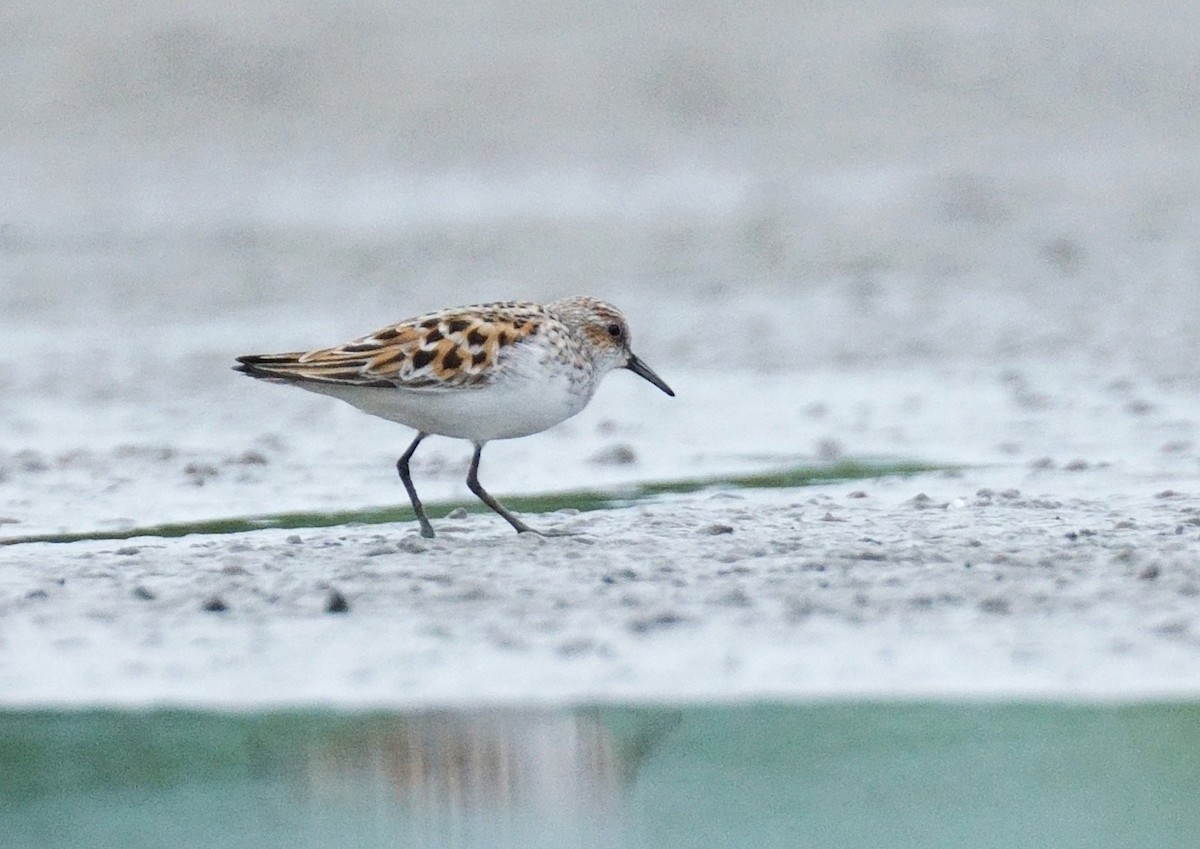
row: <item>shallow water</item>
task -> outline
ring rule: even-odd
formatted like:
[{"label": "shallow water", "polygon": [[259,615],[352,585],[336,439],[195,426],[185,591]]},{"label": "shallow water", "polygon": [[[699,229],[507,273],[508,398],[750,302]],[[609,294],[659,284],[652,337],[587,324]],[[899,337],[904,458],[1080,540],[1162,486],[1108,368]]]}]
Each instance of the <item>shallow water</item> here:
[{"label": "shallow water", "polygon": [[[505,504],[521,513],[541,514],[564,510],[576,512],[617,508],[663,496],[708,491],[793,488],[802,486],[915,475],[924,472],[951,471],[953,467],[900,461],[846,459],[831,463],[801,465],[758,474],[713,476],[627,485],[611,491],[570,491],[529,496],[505,497]],[[42,542],[57,543],[131,539],[139,537],[179,537],[191,534],[235,534],[265,529],[305,529],[353,525],[372,525],[415,521],[415,512],[408,506],[391,506],[346,511],[302,512],[173,523],[121,530],[21,536],[0,533],[0,546]],[[476,498],[459,502],[425,502],[429,516],[438,518],[453,511],[487,513],[489,509]]]},{"label": "shallow water", "polygon": [[315,711],[235,714],[188,712],[10,712],[0,715],[0,804],[7,847],[205,847],[444,846],[669,847],[673,846],[1112,847],[1195,845],[1200,829],[1195,793],[1200,784],[1200,705],[904,704],[831,703],[818,705],[348,714]]}]

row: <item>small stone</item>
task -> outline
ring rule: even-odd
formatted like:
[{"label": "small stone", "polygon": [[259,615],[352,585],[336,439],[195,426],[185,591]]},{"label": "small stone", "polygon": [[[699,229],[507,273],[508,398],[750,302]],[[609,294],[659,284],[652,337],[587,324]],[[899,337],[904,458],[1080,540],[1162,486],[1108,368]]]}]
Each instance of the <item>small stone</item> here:
[{"label": "small stone", "polygon": [[188,463],[184,469],[184,474],[192,479],[193,483],[202,484],[206,479],[218,476],[219,470],[214,466],[208,464],[196,463]]},{"label": "small stone", "polygon": [[710,535],[718,535],[731,534],[735,531],[733,527],[725,524],[716,523],[707,527],[704,532]]},{"label": "small stone", "polygon": [[268,460],[264,454],[254,450],[247,450],[234,460],[234,463],[241,465],[264,465],[268,464]]},{"label": "small stone", "polygon": [[119,556],[130,556],[138,554],[141,550],[135,546],[128,546],[120,548],[115,551],[115,554]]},{"label": "small stone", "polygon": [[428,550],[428,546],[423,542],[420,537],[412,536],[403,539],[397,544],[397,548],[401,551],[409,553],[422,553]]},{"label": "small stone", "polygon": [[1085,460],[1078,458],[1070,461],[1063,467],[1066,472],[1074,472],[1085,471],[1090,468],[1090,464]]},{"label": "small stone", "polygon": [[629,624],[629,629],[635,633],[642,634],[679,624],[685,621],[683,617],[673,613],[663,613],[650,617],[633,619]]},{"label": "small stone", "polygon": [[445,518],[451,520],[460,520],[466,518],[468,515],[468,511],[462,507],[455,507],[447,513]]},{"label": "small stone", "polygon": [[290,534],[286,539],[286,543],[293,545],[298,545],[303,543],[302,537],[298,534]]},{"label": "small stone", "polygon": [[49,597],[47,591],[40,589],[34,590],[27,593],[25,597],[28,600],[43,600]]},{"label": "small stone", "polygon": [[143,586],[137,586],[133,591],[133,595],[135,599],[146,601],[154,600],[157,597],[155,593]]},{"label": "small stone", "polygon": [[335,589],[330,591],[326,601],[325,612],[337,614],[349,612],[350,606],[344,595]]},{"label": "small stone", "polygon": [[1155,498],[1160,499],[1165,499],[1177,497],[1180,497],[1182,494],[1172,489],[1166,489],[1155,494]]},{"label": "small stone", "polygon": [[998,597],[990,597],[980,601],[978,607],[982,612],[999,615],[1008,615],[1011,611],[1010,604],[1008,600]]},{"label": "small stone", "polygon": [[868,493],[862,490],[855,490],[847,494],[847,498],[857,499],[861,499],[869,497]]},{"label": "small stone", "polygon": [[225,601],[218,596],[212,596],[206,600],[202,605],[202,609],[207,612],[226,612],[229,608]]},{"label": "small stone", "polygon": [[944,509],[948,507],[948,502],[936,502],[926,494],[922,492],[913,497],[909,502],[912,507],[919,510],[930,509]]},{"label": "small stone", "polygon": [[1160,577],[1161,571],[1158,565],[1152,564],[1143,568],[1137,576],[1139,580],[1148,581],[1152,581]]},{"label": "small stone", "polygon": [[602,449],[591,456],[588,461],[594,465],[625,466],[636,464],[637,456],[633,448],[626,444],[615,444]]}]

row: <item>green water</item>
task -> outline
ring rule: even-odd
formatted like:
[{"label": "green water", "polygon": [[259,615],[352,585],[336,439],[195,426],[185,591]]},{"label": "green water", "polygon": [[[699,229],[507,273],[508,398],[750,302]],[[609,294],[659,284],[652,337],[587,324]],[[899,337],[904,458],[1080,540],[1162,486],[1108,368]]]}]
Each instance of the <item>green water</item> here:
[{"label": "green water", "polygon": [[806,706],[585,709],[557,711],[354,715],[315,711],[261,714],[182,712],[0,713],[0,847],[76,847],[494,847],[1005,847],[1200,847],[1200,704],[1103,707],[1047,705],[831,704]]},{"label": "green water", "polygon": [[[798,466],[765,473],[735,476],[703,477],[631,485],[619,492],[582,490],[526,496],[502,496],[507,508],[523,514],[545,513],[568,508],[584,511],[618,508],[665,495],[690,493],[711,489],[768,489],[798,487],[838,481],[872,479],[887,476],[906,476],[935,471],[952,471],[954,467],[902,461],[875,461],[846,460],[828,464]],[[121,531],[87,531],[40,535],[0,536],[0,546],[34,543],[65,543],[102,540],[121,540],[139,537],[177,537],[193,534],[231,534],[267,529],[297,529],[340,526],[351,524],[380,524],[415,521],[415,513],[407,506],[394,505],[343,511],[281,513],[143,526]],[[439,518],[457,507],[472,512],[487,512],[487,508],[477,499],[466,501],[427,502],[425,506],[431,518]]]}]

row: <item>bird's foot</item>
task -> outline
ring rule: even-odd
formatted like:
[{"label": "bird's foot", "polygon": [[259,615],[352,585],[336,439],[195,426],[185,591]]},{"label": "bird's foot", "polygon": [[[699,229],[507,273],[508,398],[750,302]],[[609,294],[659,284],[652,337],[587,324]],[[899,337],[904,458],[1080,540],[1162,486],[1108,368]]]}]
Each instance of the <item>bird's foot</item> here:
[{"label": "bird's foot", "polygon": [[570,537],[581,536],[583,532],[563,530],[537,530],[527,526],[517,532],[519,533],[532,533],[542,537],[552,538],[555,537]]}]

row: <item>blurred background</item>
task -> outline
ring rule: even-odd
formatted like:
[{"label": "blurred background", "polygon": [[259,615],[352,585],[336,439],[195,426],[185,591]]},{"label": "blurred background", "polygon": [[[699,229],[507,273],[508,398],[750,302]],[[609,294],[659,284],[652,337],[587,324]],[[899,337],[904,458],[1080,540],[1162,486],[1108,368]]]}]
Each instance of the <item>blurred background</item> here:
[{"label": "blurred background", "polygon": [[[484,300],[590,293],[616,301],[630,316],[639,353],[665,376],[732,372],[761,374],[967,364],[992,370],[1071,362],[1099,381],[1145,374],[1178,387],[1200,385],[1200,7],[1187,3],[902,2],[441,3],[305,0],[50,3],[8,0],[0,10],[0,416],[10,452],[54,443],[45,431],[125,403],[105,432],[124,431],[135,445],[160,439],[138,429],[176,404],[172,428],[199,444],[209,432],[243,423],[251,390],[224,373],[234,354],[331,344],[428,309]],[[212,412],[232,398],[239,402],[224,419]]]},{"label": "blurred background", "polygon": [[[732,355],[755,367],[771,365],[762,348],[742,344],[756,300],[803,304],[786,325],[812,340],[798,344],[797,356],[889,357],[948,345],[990,355],[1014,345],[1113,344],[1114,325],[1134,323],[1152,338],[1192,319],[1196,287],[1200,137],[1200,8],[1185,2],[1114,2],[1083,10],[1077,4],[1020,2],[563,3],[258,2],[60,3],[9,0],[0,11],[0,241],[3,314],[38,320],[95,314],[208,321],[264,307],[282,323],[313,310],[340,313],[354,332],[431,307],[500,296],[542,298],[576,291],[618,296],[652,323],[656,300],[700,297],[709,311],[704,325],[737,332],[739,344],[701,345],[697,325],[652,328],[676,356],[714,363]],[[769,348],[788,366],[788,336],[773,327]],[[974,325],[947,339],[941,321]],[[868,324],[868,339],[845,332]]]}]

